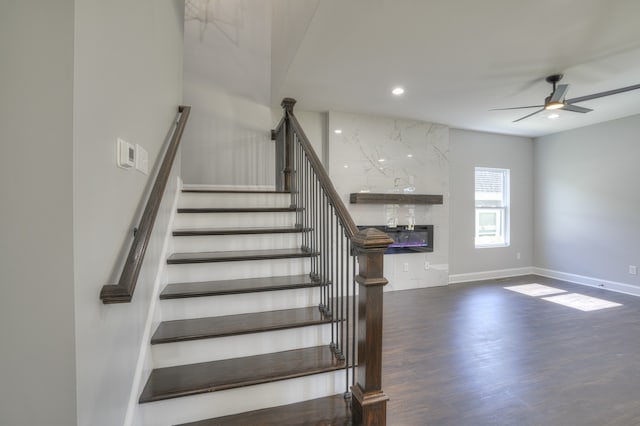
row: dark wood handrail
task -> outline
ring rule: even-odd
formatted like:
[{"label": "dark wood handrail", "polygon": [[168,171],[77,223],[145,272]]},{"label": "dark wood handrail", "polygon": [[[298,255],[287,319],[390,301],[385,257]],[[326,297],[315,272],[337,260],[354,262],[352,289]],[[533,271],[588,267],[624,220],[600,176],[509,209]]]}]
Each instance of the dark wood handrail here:
[{"label": "dark wood handrail", "polygon": [[292,111],[287,111],[292,126],[298,136],[299,143],[302,145],[312,166],[314,171],[330,202],[336,210],[336,214],[343,225],[345,229],[345,234],[351,240],[359,231],[355,223],[345,205],[336,190],[324,167],[319,159],[307,137]]},{"label": "dark wood handrail", "polygon": [[104,285],[99,295],[104,304],[131,302],[145,254],[166,186],[190,111],[191,106],[179,106],[178,110],[180,117],[166,151],[136,232],[119,280],[117,284]]}]

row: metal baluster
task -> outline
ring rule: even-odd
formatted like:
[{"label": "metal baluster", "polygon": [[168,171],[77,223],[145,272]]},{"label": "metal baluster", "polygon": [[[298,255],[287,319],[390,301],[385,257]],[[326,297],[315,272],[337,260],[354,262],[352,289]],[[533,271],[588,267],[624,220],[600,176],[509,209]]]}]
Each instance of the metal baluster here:
[{"label": "metal baluster", "polygon": [[337,356],[340,350],[339,343],[339,326],[338,322],[339,320],[338,316],[339,312],[338,312],[336,303],[337,299],[337,290],[338,282],[336,274],[336,268],[334,260],[335,241],[334,236],[334,217],[331,213],[332,213],[332,206],[330,205],[327,207],[331,215],[331,220],[329,230],[329,234],[331,242],[331,265],[332,287],[332,305],[333,323],[335,330],[336,334],[335,345],[335,355]]},{"label": "metal baluster", "polygon": [[[310,170],[310,174],[311,196],[311,227],[313,228],[310,234],[312,239],[311,243],[314,254],[318,252],[318,244],[317,239],[318,235],[317,220],[318,213],[316,201],[317,197],[316,192],[316,184],[315,175],[313,174],[313,170]],[[312,272],[315,279],[318,279],[318,269],[317,265],[319,256],[315,255],[312,261]]]},{"label": "metal baluster", "polygon": [[325,257],[327,264],[327,271],[326,275],[329,282],[329,315],[333,316],[335,309],[333,309],[334,289],[335,283],[333,277],[333,236],[332,232],[333,228],[333,217],[331,214],[331,206],[329,203],[329,197],[325,192],[325,198],[324,202],[326,215],[325,227],[327,231],[327,241]]},{"label": "metal baluster", "polygon": [[[312,260],[312,273],[315,280],[319,279],[318,275],[319,273],[317,266],[318,258],[318,229],[317,225],[318,217],[318,213],[316,199],[317,199],[316,184],[315,176],[311,170],[310,182],[312,194],[311,199],[311,204],[312,220],[311,224],[312,230],[310,235],[312,239],[311,242],[313,252],[316,254]],[[320,288],[320,308],[322,305],[322,292]]]},{"label": "metal baluster", "polygon": [[342,308],[342,300],[343,296],[342,285],[343,282],[342,277],[342,264],[341,260],[342,238],[340,238],[340,222],[338,221],[338,217],[335,213],[335,207],[334,209],[334,213],[336,220],[336,224],[335,235],[336,239],[335,244],[335,266],[334,266],[336,278],[336,318],[337,324],[336,328],[338,331],[338,351],[336,354],[340,360],[344,359],[344,334],[342,328],[343,327],[342,320],[344,316],[344,311]]},{"label": "metal baluster", "polygon": [[324,258],[325,230],[323,225],[324,221],[324,208],[322,208],[322,199],[323,195],[318,181],[317,183],[318,189],[317,197],[318,195],[317,206],[319,212],[317,230],[318,228],[319,244],[319,253],[318,260],[319,276],[323,285],[322,290],[323,297],[322,298],[322,304],[325,315],[327,311],[327,292],[325,283],[326,279],[324,265]]},{"label": "metal baluster", "polygon": [[295,215],[296,219],[296,225],[298,222],[298,212],[297,208],[299,207],[298,200],[298,188],[297,163],[298,145],[297,134],[294,132],[292,136],[292,171],[291,169],[292,176],[291,183],[292,189],[292,195],[293,205],[296,209]]},{"label": "metal baluster", "polygon": [[[349,357],[350,353],[350,325],[349,294],[350,263],[350,242],[345,233],[344,237],[346,248],[344,252],[344,257],[346,261],[345,276],[346,301],[345,305],[346,309],[345,321],[346,325],[345,330],[346,334],[345,371],[345,389],[344,398],[348,400],[351,396],[349,389],[349,375],[350,369],[349,365],[350,359]],[[351,373],[353,374],[352,368],[354,368],[352,364],[351,369]]]},{"label": "metal baluster", "polygon": [[340,315],[340,341],[341,343],[339,360],[345,360],[345,356],[344,353],[346,349],[345,347],[344,328],[344,322],[345,318],[344,311],[344,301],[345,293],[344,288],[345,284],[344,273],[344,258],[342,254],[344,253],[344,234],[342,225],[340,223],[339,230],[336,226],[336,238],[338,239],[340,247],[337,251],[339,258],[340,267],[339,272],[340,287],[339,288],[340,293],[339,297]]},{"label": "metal baluster", "polygon": [[[296,189],[295,168],[295,164],[296,142],[296,134],[291,129],[291,142],[292,144],[290,148],[290,156],[291,154],[290,163],[290,180],[291,202],[291,207],[296,207]],[[296,215],[296,221],[297,219],[297,213]]]},{"label": "metal baluster", "polygon": [[[303,230],[303,243],[311,252],[311,248],[309,242],[309,234],[306,230],[309,225],[309,217],[310,213],[309,202],[309,193],[308,166],[308,162],[305,154],[303,150],[303,186],[304,190],[303,197],[303,202],[304,206],[302,230]],[[310,262],[312,266],[312,259]],[[311,265],[311,272],[313,271]]]},{"label": "metal baluster", "polygon": [[356,310],[356,301],[357,297],[356,292],[356,282],[355,277],[359,267],[357,263],[357,256],[350,251],[349,253],[352,257],[353,269],[351,276],[352,284],[352,293],[353,297],[352,302],[352,315],[353,319],[352,336],[352,386],[355,386],[356,368],[357,368],[356,361],[357,353],[357,349],[356,342],[357,338],[356,334],[357,330],[357,322],[358,314]]},{"label": "metal baluster", "polygon": [[297,190],[296,197],[297,201],[296,205],[298,209],[297,215],[298,219],[296,225],[300,227],[303,221],[303,211],[302,190],[303,192],[302,181],[303,176],[302,171],[302,147],[300,143],[299,139],[296,134],[297,161],[296,166]]},{"label": "metal baluster", "polygon": [[[329,224],[328,199],[325,191],[322,188],[322,196],[323,194],[322,203],[324,216],[323,217],[323,224],[322,224],[324,239],[323,264],[323,275],[328,285],[327,290],[327,315],[331,316],[332,314],[331,304],[332,290],[332,285],[330,273],[329,244],[329,232],[328,234]],[[333,341],[333,335],[332,337],[332,343]]]}]

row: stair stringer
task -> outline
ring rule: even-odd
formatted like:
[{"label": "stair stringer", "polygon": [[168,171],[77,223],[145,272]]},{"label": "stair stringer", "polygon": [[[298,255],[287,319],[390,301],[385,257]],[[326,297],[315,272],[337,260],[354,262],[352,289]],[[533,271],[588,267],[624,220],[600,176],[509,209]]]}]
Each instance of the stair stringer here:
[{"label": "stair stringer", "polygon": [[[139,424],[140,407],[138,401],[139,395],[143,388],[145,381],[153,367],[153,361],[149,344],[153,331],[160,322],[161,314],[159,307],[160,303],[159,296],[161,290],[167,283],[167,262],[161,261],[157,266],[143,332],[140,342],[140,347],[136,363],[131,389],[129,395],[125,417],[124,426]],[[172,232],[176,215],[183,183],[174,168],[169,179],[170,183],[166,189],[160,211],[170,211],[164,232],[165,236],[158,258],[165,259],[173,250],[173,239]],[[176,182],[172,186],[171,182]],[[154,229],[153,233],[158,232]]]}]

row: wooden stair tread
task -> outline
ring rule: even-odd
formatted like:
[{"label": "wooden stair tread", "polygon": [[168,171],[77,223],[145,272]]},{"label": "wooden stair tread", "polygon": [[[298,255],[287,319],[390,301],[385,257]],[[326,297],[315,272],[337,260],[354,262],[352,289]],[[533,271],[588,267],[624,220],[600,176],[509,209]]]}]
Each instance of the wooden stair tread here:
[{"label": "wooden stair tread", "polygon": [[155,369],[151,373],[138,402],[143,403],[240,387],[333,371],[344,367],[345,363],[336,359],[328,345],[281,352],[251,356]]},{"label": "wooden stair tread", "polygon": [[254,260],[276,259],[295,258],[300,258],[317,256],[318,254],[307,250],[297,249],[270,249],[268,250],[254,250],[232,251],[205,252],[185,253],[173,253],[167,260],[167,264],[203,263]]},{"label": "wooden stair tread", "polygon": [[177,426],[244,426],[251,425],[272,426],[288,425],[293,426],[319,425],[326,426],[352,426],[350,401],[345,399],[342,395],[334,395],[328,397],[320,398],[287,405],[263,409],[232,415],[204,420],[183,424]]},{"label": "wooden stair tread", "polygon": [[169,321],[161,322],[151,340],[151,344],[167,343],[209,338],[244,334],[293,328],[330,323],[331,319],[322,314],[317,307],[304,308],[224,316]]},{"label": "wooden stair tread", "polygon": [[310,228],[295,227],[250,227],[246,228],[206,228],[184,229],[173,230],[173,236],[194,236],[217,235],[234,235],[257,234],[269,234],[292,233],[310,232]]},{"label": "wooden stair tread", "polygon": [[266,213],[295,212],[301,210],[295,207],[226,207],[222,208],[212,207],[200,207],[196,208],[178,208],[177,213]]},{"label": "wooden stair tread", "polygon": [[315,287],[322,285],[319,281],[313,279],[307,275],[293,275],[291,276],[283,276],[225,280],[197,282],[176,283],[167,285],[160,295],[160,299],[168,299],[222,295],[248,293],[266,291],[273,291],[293,289]]},{"label": "wooden stair tread", "polygon": [[211,189],[182,189],[182,193],[209,193],[232,194],[290,194],[289,191],[263,190],[244,190],[240,189],[236,190],[232,189],[221,190]]}]

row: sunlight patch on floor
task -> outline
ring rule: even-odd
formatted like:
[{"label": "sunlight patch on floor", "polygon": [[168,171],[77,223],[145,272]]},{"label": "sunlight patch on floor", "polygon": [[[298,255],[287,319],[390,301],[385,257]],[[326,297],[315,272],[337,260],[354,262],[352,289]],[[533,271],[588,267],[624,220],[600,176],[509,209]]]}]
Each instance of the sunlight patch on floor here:
[{"label": "sunlight patch on floor", "polygon": [[541,298],[544,300],[559,304],[586,312],[609,308],[613,307],[622,306],[621,304],[575,293],[568,293],[570,294],[565,294]]},{"label": "sunlight patch on floor", "polygon": [[505,289],[523,294],[534,297],[544,296],[561,293],[566,293],[566,291],[561,289],[551,287],[535,283],[531,284],[519,285],[514,286],[504,287]]}]

